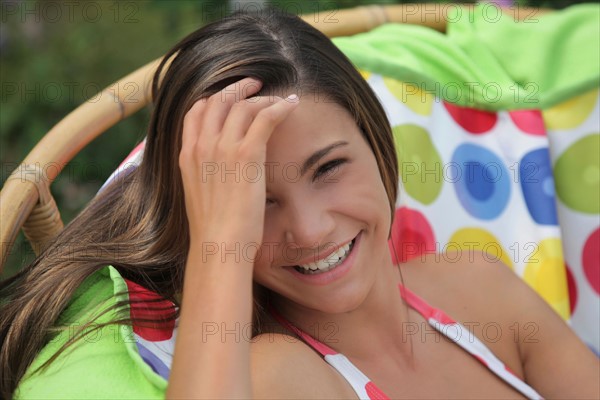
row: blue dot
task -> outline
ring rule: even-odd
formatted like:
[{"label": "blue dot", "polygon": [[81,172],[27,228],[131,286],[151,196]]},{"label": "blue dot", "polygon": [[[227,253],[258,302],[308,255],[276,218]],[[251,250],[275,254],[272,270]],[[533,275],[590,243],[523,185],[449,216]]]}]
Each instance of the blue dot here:
[{"label": "blue dot", "polygon": [[550,177],[549,177],[543,180],[543,192],[548,196],[552,196],[552,198],[555,194],[554,186],[554,182],[552,178]]},{"label": "blue dot", "polygon": [[467,178],[466,185],[467,183],[467,189],[472,196],[476,199],[482,201],[489,199],[492,195],[494,191],[494,183],[487,177],[487,173],[485,172],[485,168],[481,163],[477,162],[472,165],[472,170]]},{"label": "blue dot", "polygon": [[557,216],[553,177],[548,148],[541,148],[527,153],[522,159],[519,164],[519,177],[524,198],[527,208],[533,220],[538,224],[551,225],[558,225]]},{"label": "blue dot", "polygon": [[452,157],[452,162],[459,166],[459,171],[453,181],[456,194],[461,204],[469,214],[477,218],[488,220],[498,217],[507,206],[510,195],[510,181],[508,171],[503,162],[495,153],[481,146],[468,143],[459,146],[455,151]]}]

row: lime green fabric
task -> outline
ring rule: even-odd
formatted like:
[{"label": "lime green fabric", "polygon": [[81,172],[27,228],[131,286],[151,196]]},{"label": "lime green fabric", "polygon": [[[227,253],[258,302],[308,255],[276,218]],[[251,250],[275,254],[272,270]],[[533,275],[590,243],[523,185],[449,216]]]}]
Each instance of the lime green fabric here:
[{"label": "lime green fabric", "polygon": [[449,16],[448,31],[446,35],[421,26],[398,24],[387,24],[364,34],[334,39],[335,44],[353,61],[357,68],[413,84],[447,101],[461,105],[494,111],[516,109],[544,109],[598,86],[600,78],[600,37],[599,32],[600,6],[596,4],[576,5],[562,11],[539,15],[522,15],[525,20],[517,23],[510,15],[499,14],[497,7],[488,5],[479,5],[471,12],[453,7]]},{"label": "lime green fabric", "polygon": [[[67,330],[45,346],[33,363],[15,393],[15,399],[155,399],[164,398],[167,382],[150,368],[139,355],[131,327],[111,325],[95,332],[91,332],[62,354],[47,368],[36,373],[32,372],[54,355],[72,334],[73,330]],[[93,319],[98,312],[127,297],[127,285],[114,267],[107,267],[89,277],[78,290],[67,308],[60,318],[61,322],[75,328]],[[100,324],[118,318],[113,311],[99,318],[96,322]]]}]

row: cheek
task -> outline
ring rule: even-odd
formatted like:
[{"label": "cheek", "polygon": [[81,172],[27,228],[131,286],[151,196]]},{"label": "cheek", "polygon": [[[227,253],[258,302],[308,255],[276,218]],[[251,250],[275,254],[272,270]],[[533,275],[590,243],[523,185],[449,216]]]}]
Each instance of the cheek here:
[{"label": "cheek", "polygon": [[[389,204],[386,191],[377,174],[374,178],[376,182],[360,181],[356,182],[347,196],[338,196],[338,202],[341,198],[340,210],[344,209],[346,215],[352,216],[356,220],[361,221],[368,225],[368,229],[385,232],[386,237],[391,223],[391,218]],[[344,200],[351,198],[352,201]]]},{"label": "cheek", "polygon": [[381,179],[377,165],[374,157],[369,157],[361,162],[353,165],[349,180],[348,194],[340,197],[345,198],[348,206],[352,208],[357,215],[363,215],[365,219],[372,222],[376,220],[378,225],[378,229],[388,230],[391,223],[391,216],[389,202],[385,187]]},{"label": "cheek", "polygon": [[273,243],[266,238],[263,238],[263,242],[260,247],[254,261],[254,268],[255,274],[258,274],[260,276],[268,274],[271,269],[271,266],[273,262],[273,258],[274,248]]}]

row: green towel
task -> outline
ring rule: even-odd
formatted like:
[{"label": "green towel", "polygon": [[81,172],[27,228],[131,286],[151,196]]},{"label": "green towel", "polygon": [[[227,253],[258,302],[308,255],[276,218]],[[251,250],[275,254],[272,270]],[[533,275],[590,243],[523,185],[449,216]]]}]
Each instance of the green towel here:
[{"label": "green towel", "polygon": [[545,109],[578,94],[597,87],[600,82],[600,6],[596,4],[582,4],[557,12],[541,15],[530,15],[525,21],[517,22],[512,16],[496,14],[497,8],[480,5],[471,12],[454,8],[449,18],[447,35],[417,25],[387,24],[364,34],[334,39],[335,44],[353,61],[357,68],[416,85],[447,101],[461,105],[494,111],[516,109]]},{"label": "green towel", "polygon": [[[150,368],[139,355],[131,327],[112,325],[91,333],[66,350],[47,368],[36,374],[31,372],[49,359],[65,343],[72,331],[67,330],[45,346],[33,363],[15,393],[14,399],[162,399],[166,390],[167,382]],[[78,290],[66,310],[61,316],[60,321],[75,328],[91,320],[96,312],[102,307],[110,307],[127,296],[127,285],[114,267],[107,267],[89,277]],[[99,323],[106,322],[117,317],[115,313],[108,313],[96,321]]]}]

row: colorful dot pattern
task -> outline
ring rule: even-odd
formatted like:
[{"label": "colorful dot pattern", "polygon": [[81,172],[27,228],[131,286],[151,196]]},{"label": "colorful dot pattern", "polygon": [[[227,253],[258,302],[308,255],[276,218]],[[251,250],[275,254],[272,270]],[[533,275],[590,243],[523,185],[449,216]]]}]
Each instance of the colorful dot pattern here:
[{"label": "colorful dot pattern", "polygon": [[564,319],[568,319],[579,336],[597,353],[600,348],[600,236],[599,230],[600,198],[600,175],[599,92],[596,88],[546,110],[529,109],[494,112],[459,106],[420,92],[410,85],[373,74],[367,80],[382,101],[392,125],[398,152],[401,188],[390,242],[394,260],[415,258],[433,248],[448,262],[454,262],[452,254],[455,250],[481,251],[490,259],[498,259],[512,269],[542,296]]},{"label": "colorful dot pattern", "polygon": [[555,184],[556,204],[566,266],[570,306],[570,325],[596,354],[600,354],[600,140],[598,120],[600,120],[600,93],[597,88],[563,102],[547,110],[542,111],[549,141],[549,148]]}]

